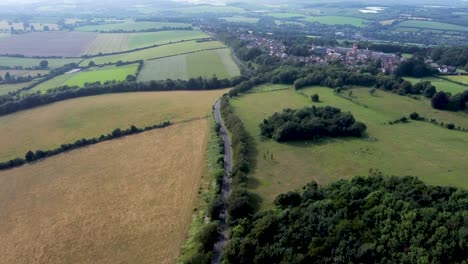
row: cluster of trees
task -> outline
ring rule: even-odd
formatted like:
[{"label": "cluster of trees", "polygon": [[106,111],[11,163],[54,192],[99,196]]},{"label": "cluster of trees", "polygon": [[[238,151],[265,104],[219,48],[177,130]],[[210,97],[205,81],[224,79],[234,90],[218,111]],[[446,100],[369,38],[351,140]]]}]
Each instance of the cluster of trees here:
[{"label": "cluster of trees", "polygon": [[368,177],[356,177],[351,180],[341,180],[323,187],[314,182],[307,184],[301,192],[291,192],[279,195],[275,201],[275,208],[244,219],[232,232],[231,239],[224,252],[224,263],[250,264],[261,263],[439,263],[465,263],[468,258],[468,245],[467,212],[468,191],[451,187],[428,186],[415,177],[385,177],[377,175]]},{"label": "cluster of trees", "polygon": [[395,76],[400,77],[407,76],[420,78],[421,77],[430,76],[434,74],[435,70],[430,68],[425,62],[423,57],[413,57],[409,59],[402,62],[395,71]]},{"label": "cluster of trees", "polygon": [[431,50],[429,55],[431,59],[439,64],[444,65],[450,65],[456,67],[464,67],[468,71],[468,47],[436,47]]},{"label": "cluster of trees", "polygon": [[95,138],[85,139],[87,138],[80,139],[70,144],[63,144],[58,148],[50,150],[43,150],[29,151],[26,153],[24,158],[18,158],[14,159],[4,162],[0,163],[0,170],[3,170],[12,168],[17,167],[29,162],[33,162],[38,160],[57,155],[64,152],[76,149],[82,147],[95,144],[106,141],[118,138],[151,130],[166,127],[172,124],[168,121],[162,123],[142,128],[138,128],[133,125],[130,128],[123,130],[119,128],[115,129],[110,133],[105,135],[104,134],[99,137]]},{"label": "cluster of trees", "polygon": [[[6,72],[3,78],[0,75],[0,84],[11,84],[20,83],[29,82],[35,78],[30,75],[26,76],[18,76],[16,77],[12,75],[8,72]],[[40,73],[38,76],[40,77]]]},{"label": "cluster of trees", "polygon": [[434,95],[431,100],[431,104],[433,108],[443,110],[455,111],[459,111],[468,110],[468,90],[465,90],[464,92],[453,95],[449,94],[451,93],[446,93],[442,91],[435,94]]},{"label": "cluster of trees", "polygon": [[187,81],[183,80],[178,80],[152,81],[147,83],[141,82],[127,81],[103,84],[91,84],[84,88],[76,87],[71,87],[65,86],[49,90],[43,94],[38,93],[22,95],[21,97],[17,97],[11,94],[10,95],[0,96],[0,116],[19,111],[64,100],[81,97],[113,93],[135,92],[154,91],[190,90],[209,90],[230,87],[239,83],[245,79],[242,77],[237,77],[230,79],[218,79],[217,77],[207,78],[200,78],[192,78]]},{"label": "cluster of trees", "polygon": [[362,137],[366,130],[366,125],[356,121],[351,113],[343,113],[340,109],[328,106],[324,107],[319,107],[313,106],[300,109],[285,109],[280,113],[276,113],[263,121],[260,125],[260,132],[262,136],[273,139],[277,141],[303,140],[320,138],[325,137]]},{"label": "cluster of trees", "polygon": [[231,185],[231,193],[228,199],[228,206],[227,211],[230,217],[229,219],[231,223],[235,224],[240,219],[251,216],[257,211],[258,203],[253,194],[248,191],[246,187],[247,179],[247,174],[249,173],[251,164],[251,149],[254,145],[250,143],[250,138],[242,122],[235,114],[229,102],[228,96],[221,99],[221,114],[228,130],[230,131],[232,136],[231,141],[233,156],[233,167],[231,173],[232,180]]}]

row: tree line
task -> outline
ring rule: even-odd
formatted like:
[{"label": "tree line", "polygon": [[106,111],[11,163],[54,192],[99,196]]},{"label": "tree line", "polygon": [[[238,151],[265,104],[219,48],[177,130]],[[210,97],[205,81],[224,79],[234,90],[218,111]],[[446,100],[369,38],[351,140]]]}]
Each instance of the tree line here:
[{"label": "tree line", "polygon": [[230,87],[239,83],[244,80],[244,77],[237,77],[230,79],[218,79],[217,77],[207,78],[192,78],[188,80],[171,80],[143,82],[126,81],[102,84],[97,83],[88,85],[85,88],[64,86],[49,90],[45,93],[23,94],[19,97],[11,95],[0,96],[0,116],[35,107],[73,98],[114,93],[136,92],[159,91],[170,91],[193,90],[209,90]]},{"label": "tree line", "polygon": [[324,107],[319,107],[313,106],[300,109],[285,109],[280,113],[276,113],[264,120],[260,125],[260,133],[263,137],[270,138],[280,142],[295,140],[303,140],[316,139],[324,137],[362,137],[366,130],[366,125],[360,122],[357,122],[351,113],[343,113],[340,109],[328,106]]},{"label": "tree line", "polygon": [[67,144],[63,144],[59,147],[55,149],[49,150],[44,150],[28,151],[25,155],[23,159],[19,157],[5,162],[0,162],[0,170],[5,170],[24,165],[25,164],[60,154],[61,153],[83,147],[96,144],[101,142],[123,137],[130,135],[136,134],[155,129],[162,128],[166,127],[171,125],[171,122],[167,121],[155,125],[149,126],[142,128],[138,128],[133,125],[130,128],[123,130],[119,128],[114,129],[111,133],[107,134],[103,134],[99,137],[91,138],[87,139],[85,138],[77,140],[73,143]]},{"label": "tree line", "polygon": [[246,217],[232,232],[231,239],[224,252],[224,263],[248,264],[263,263],[425,263],[465,263],[468,258],[468,230],[466,226],[468,191],[451,187],[428,186],[415,177],[385,177],[378,174],[367,177],[356,177],[350,180],[340,180],[322,187],[315,182],[308,183],[301,191],[290,192],[277,196],[274,208],[251,217]]},{"label": "tree line", "polygon": [[442,91],[438,92],[432,97],[431,102],[432,107],[436,109],[454,111],[459,111],[468,110],[468,90],[465,90],[464,92],[452,95],[448,93]]}]

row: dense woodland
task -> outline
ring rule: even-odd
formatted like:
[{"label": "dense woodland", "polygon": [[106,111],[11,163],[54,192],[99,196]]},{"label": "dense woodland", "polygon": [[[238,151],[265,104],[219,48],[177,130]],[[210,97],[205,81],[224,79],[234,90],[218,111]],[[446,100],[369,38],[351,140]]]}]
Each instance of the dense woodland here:
[{"label": "dense woodland", "polygon": [[314,139],[325,137],[360,137],[366,132],[366,125],[356,121],[351,113],[345,113],[338,109],[330,106],[322,107],[313,106],[297,110],[293,109],[285,109],[280,113],[276,113],[263,121],[260,125],[261,135],[279,141],[303,140]]},{"label": "dense woodland", "polygon": [[277,196],[275,203],[275,208],[242,220],[232,232],[232,239],[225,252],[225,263],[402,263],[465,263],[468,258],[468,191],[449,187],[432,187],[413,177],[393,177],[371,176],[339,181],[327,186],[319,186],[315,181],[305,186],[301,192],[291,192]]}]

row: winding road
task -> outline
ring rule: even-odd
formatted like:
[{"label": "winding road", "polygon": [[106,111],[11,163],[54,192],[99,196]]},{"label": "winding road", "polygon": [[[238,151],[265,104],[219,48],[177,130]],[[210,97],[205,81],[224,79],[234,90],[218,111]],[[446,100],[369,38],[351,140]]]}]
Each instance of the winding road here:
[{"label": "winding road", "polygon": [[232,157],[231,146],[229,138],[226,131],[227,131],[222,121],[220,111],[220,105],[221,101],[217,100],[214,106],[214,115],[216,123],[220,125],[220,133],[224,143],[224,170],[225,172],[223,178],[221,194],[224,201],[224,205],[221,211],[220,216],[221,228],[222,232],[218,242],[214,246],[214,254],[211,264],[219,264],[221,260],[221,256],[224,248],[228,240],[227,225],[227,200],[229,196],[230,190],[230,183],[229,172],[231,171]]}]

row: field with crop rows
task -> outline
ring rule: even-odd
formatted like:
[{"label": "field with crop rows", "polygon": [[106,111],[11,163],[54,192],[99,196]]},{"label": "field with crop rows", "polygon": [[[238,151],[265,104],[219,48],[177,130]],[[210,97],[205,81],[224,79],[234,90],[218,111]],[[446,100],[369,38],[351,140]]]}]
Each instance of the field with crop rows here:
[{"label": "field with crop rows", "polygon": [[210,124],[206,119],[176,125],[80,149],[15,169],[0,172],[0,233],[1,263],[16,263],[20,264],[43,263],[176,263],[183,242],[188,232],[199,185],[206,168],[205,152]]},{"label": "field with crop rows", "polygon": [[219,49],[221,50],[204,51],[191,54],[177,56],[155,60],[145,62],[145,65],[139,76],[139,81],[161,80],[170,79],[179,79],[186,80],[190,78],[203,77],[211,77],[215,75],[219,78],[228,78],[236,76],[240,74],[239,68],[232,59],[229,49]]}]

